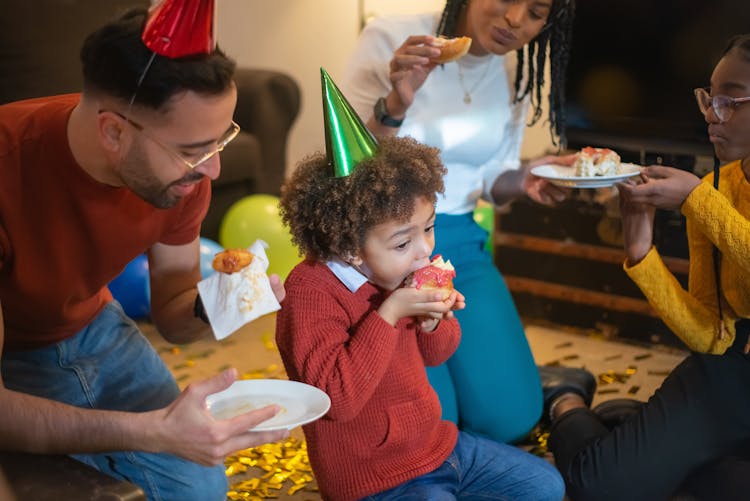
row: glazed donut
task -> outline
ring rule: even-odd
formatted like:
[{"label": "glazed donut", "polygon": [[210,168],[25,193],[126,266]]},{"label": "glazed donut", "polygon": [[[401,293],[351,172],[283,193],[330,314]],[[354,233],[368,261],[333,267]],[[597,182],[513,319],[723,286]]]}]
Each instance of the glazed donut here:
[{"label": "glazed donut", "polygon": [[462,36],[464,37],[451,38],[451,39],[440,37],[436,39],[436,44],[441,51],[440,55],[431,59],[432,62],[442,64],[454,61],[465,55],[468,51],[471,45],[472,39],[469,37]]}]

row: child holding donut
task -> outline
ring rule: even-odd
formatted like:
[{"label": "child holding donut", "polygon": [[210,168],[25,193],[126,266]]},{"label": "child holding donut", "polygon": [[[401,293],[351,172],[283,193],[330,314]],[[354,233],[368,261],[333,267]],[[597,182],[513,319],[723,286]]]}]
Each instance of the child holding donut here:
[{"label": "child holding donut", "polygon": [[[322,388],[332,398],[329,414],[303,427],[311,463],[323,500],[395,499],[406,493],[413,499],[443,499],[448,495],[487,499],[560,500],[565,492],[561,477],[549,463],[515,447],[458,431],[455,424],[441,418],[441,405],[428,381],[424,365],[440,365],[454,352],[460,341],[460,328],[452,313],[465,307],[463,294],[454,289],[444,301],[440,291],[403,286],[407,277],[429,263],[435,244],[434,226],[436,194],[443,191],[444,168],[435,148],[427,147],[410,138],[391,138],[370,144],[372,152],[359,159],[347,175],[335,175],[337,159],[352,160],[351,151],[315,155],[303,160],[282,190],[281,213],[297,245],[307,258],[293,269],[285,284],[287,294],[277,318],[276,341],[289,378]],[[356,134],[344,132],[340,136],[367,138],[357,119]]]}]

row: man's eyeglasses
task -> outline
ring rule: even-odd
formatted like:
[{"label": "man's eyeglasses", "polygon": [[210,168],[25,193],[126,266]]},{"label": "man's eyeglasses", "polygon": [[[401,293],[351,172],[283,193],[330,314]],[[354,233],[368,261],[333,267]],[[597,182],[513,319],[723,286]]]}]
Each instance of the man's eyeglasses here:
[{"label": "man's eyeglasses", "polygon": [[211,148],[192,154],[186,154],[177,151],[146,132],[141,124],[116,111],[108,110],[100,110],[100,112],[110,111],[124,120],[132,126],[139,132],[155,143],[172,156],[183,163],[191,170],[205,162],[223,150],[232,140],[236,138],[240,131],[240,127],[236,122],[232,121],[229,128],[215,144]]},{"label": "man's eyeglasses", "polygon": [[735,98],[723,95],[711,96],[708,88],[696,88],[694,93],[700,110],[705,116],[709,109],[713,109],[714,113],[721,123],[727,122],[731,117],[734,111],[739,105],[750,101],[750,96],[746,97]]}]

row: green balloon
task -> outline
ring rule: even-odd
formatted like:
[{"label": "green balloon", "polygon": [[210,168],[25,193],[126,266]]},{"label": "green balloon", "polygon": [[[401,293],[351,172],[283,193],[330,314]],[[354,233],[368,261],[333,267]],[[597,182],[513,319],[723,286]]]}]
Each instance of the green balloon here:
[{"label": "green balloon", "polygon": [[292,268],[301,261],[297,247],[293,245],[289,231],[283,224],[279,211],[279,199],[273,195],[259,194],[245,197],[234,203],[223,217],[219,231],[219,241],[224,248],[247,248],[257,239],[264,240],[269,246],[266,250],[269,261],[268,274],[278,274],[284,281]]},{"label": "green balloon", "polygon": [[482,206],[476,208],[473,213],[473,218],[475,222],[489,233],[489,236],[484,249],[494,256],[494,206]]}]

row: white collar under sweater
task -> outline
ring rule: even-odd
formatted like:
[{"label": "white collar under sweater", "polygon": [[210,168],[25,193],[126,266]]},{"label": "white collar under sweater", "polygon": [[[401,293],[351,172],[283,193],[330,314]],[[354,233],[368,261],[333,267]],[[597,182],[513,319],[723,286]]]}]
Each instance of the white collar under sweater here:
[{"label": "white collar under sweater", "polygon": [[325,263],[333,273],[351,292],[355,292],[369,280],[363,274],[352,266],[339,259],[333,259]]}]

